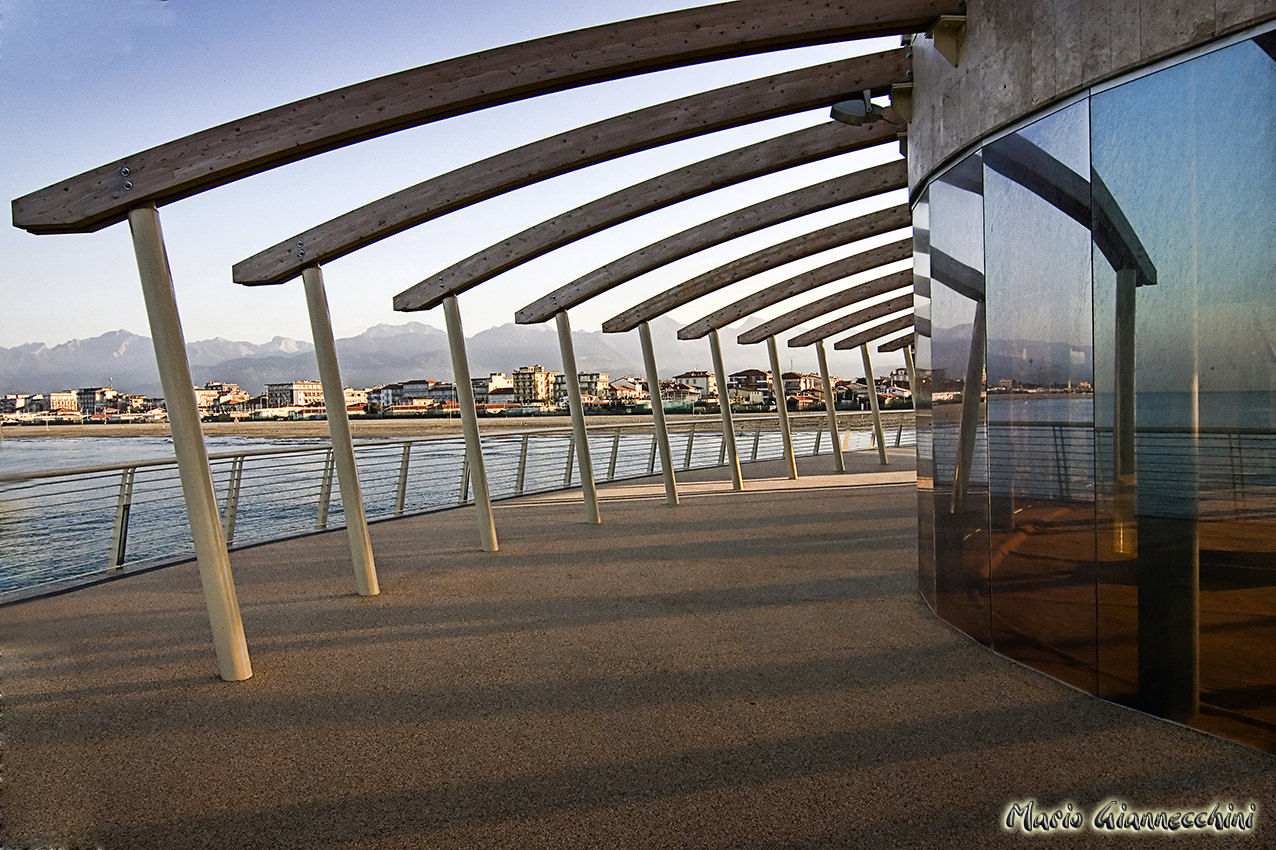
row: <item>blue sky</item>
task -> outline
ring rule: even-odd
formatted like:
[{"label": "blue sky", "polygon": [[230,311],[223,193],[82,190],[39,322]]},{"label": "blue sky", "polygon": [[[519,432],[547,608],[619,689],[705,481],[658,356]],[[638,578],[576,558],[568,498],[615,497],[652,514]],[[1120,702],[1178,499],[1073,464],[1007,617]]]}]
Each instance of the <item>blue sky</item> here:
[{"label": "blue sky", "polygon": [[[0,0],[0,182],[9,200],[112,160],[238,117],[372,77],[527,38],[687,6],[654,0],[560,0],[550,3],[503,0],[341,0]],[[230,265],[293,234],[381,196],[509,147],[635,108],[709,88],[899,44],[889,39],[858,45],[833,45],[670,71],[527,101],[410,130],[307,160],[161,208],[186,337],[264,341],[276,335],[310,338],[300,281],[252,290],[230,283]],[[404,314],[390,309],[394,294],[499,239],[593,198],[687,163],[782,132],[828,120],[826,109],[692,140],[565,175],[421,226],[325,266],[336,334],[347,337],[375,324],[416,320],[442,327],[438,311]],[[126,225],[115,225],[92,235],[32,236],[9,226],[0,229],[0,346],[63,341],[122,328],[145,334],[146,322]],[[583,240],[485,284],[460,298],[467,334],[512,320],[515,311],[551,289],[630,251],[712,216],[897,155],[893,147],[849,155],[713,193]],[[573,326],[586,331],[658,290],[758,248],[884,205],[878,201],[805,218],[670,265],[572,311]],[[685,307],[673,316],[688,322],[757,288],[852,252],[830,252]],[[787,302],[765,316],[796,306]]]}]

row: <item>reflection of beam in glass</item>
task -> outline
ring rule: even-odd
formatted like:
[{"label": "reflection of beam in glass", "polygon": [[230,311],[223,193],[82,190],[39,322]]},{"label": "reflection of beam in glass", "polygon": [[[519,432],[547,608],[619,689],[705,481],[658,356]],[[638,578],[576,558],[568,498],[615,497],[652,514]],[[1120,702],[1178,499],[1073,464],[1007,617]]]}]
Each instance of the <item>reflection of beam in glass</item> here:
[{"label": "reflection of beam in glass", "polygon": [[962,511],[973,465],[980,406],[982,401],[986,329],[985,310],[985,279],[983,273],[932,247],[930,259],[931,279],[974,301],[976,306],[966,373],[963,385],[961,418],[958,435],[958,455],[955,466],[951,512],[955,514]]}]

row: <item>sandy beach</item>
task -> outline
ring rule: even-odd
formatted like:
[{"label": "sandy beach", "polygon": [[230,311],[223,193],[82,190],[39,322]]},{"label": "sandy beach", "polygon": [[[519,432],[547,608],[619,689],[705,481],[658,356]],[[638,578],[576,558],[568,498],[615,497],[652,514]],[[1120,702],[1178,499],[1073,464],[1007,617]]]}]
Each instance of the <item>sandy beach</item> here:
[{"label": "sandy beach", "polygon": [[[4,425],[3,435],[10,437],[162,437],[170,435],[167,423],[113,424],[26,426]],[[202,427],[206,436],[234,436],[265,439],[320,438],[329,436],[326,420],[307,421],[269,421],[205,422]],[[453,434],[461,434],[460,418],[402,418],[398,419],[351,419],[354,439],[382,439]],[[507,417],[481,418],[479,427],[483,433],[519,432],[528,430],[571,428],[570,418],[565,416]],[[649,417],[629,415],[587,416],[588,427],[635,426],[649,422]],[[671,426],[694,421],[710,429],[721,421],[716,413],[707,415],[671,415],[667,417]],[[911,425],[912,415],[910,411],[883,413],[884,427],[898,427],[900,417],[905,417]],[[852,414],[858,429],[871,427],[869,413]],[[824,416],[819,411],[802,413],[801,417]],[[739,427],[750,427],[738,413]]]}]

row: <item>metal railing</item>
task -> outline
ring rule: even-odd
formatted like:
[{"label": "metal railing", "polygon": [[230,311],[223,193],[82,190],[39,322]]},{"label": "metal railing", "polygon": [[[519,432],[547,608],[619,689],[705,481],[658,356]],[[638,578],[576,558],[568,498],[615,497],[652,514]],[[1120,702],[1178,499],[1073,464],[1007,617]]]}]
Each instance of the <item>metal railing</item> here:
[{"label": "metal railing", "polygon": [[[0,602],[53,586],[88,581],[123,570],[189,558],[193,552],[174,458],[0,476]],[[344,516],[330,447],[323,444],[210,454],[210,464],[228,544],[247,545],[343,526]],[[366,515],[374,521],[454,507],[471,501],[470,479],[460,434],[356,442],[355,451]],[[563,426],[484,435],[483,450],[491,497],[497,499],[578,486],[579,476],[570,428]],[[662,471],[650,419],[589,427],[589,442],[595,477],[599,483],[658,474]],[[726,448],[717,416],[670,422],[669,434],[677,471],[724,465]],[[783,441],[774,414],[736,417],[736,439],[741,462],[781,458]],[[817,455],[831,452],[824,413],[791,415],[795,455]],[[872,448],[872,431],[865,414],[839,414],[843,451]],[[896,445],[914,445],[911,412],[892,423],[886,439]]]}]

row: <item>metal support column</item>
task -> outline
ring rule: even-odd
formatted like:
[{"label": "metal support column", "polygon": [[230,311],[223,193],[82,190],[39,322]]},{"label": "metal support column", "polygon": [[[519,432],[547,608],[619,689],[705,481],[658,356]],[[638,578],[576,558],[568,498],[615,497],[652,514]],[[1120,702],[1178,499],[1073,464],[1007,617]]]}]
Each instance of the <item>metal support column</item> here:
[{"label": "metal support column", "polygon": [[460,415],[470,472],[482,550],[495,552],[499,549],[491,506],[483,456],[472,385],[458,303],[455,295],[448,295],[443,301],[446,326],[453,369],[454,382],[457,390]]},{"label": "metal support column", "polygon": [[791,427],[787,409],[787,401],[775,337],[772,335],[767,337],[767,345],[771,368],[773,397],[776,403],[783,445],[783,458],[786,464],[788,478],[795,481],[798,477],[793,446]]},{"label": "metal support column", "polygon": [[1114,494],[1113,547],[1116,552],[1131,555],[1136,554],[1135,521],[1136,482],[1135,452],[1135,334],[1137,271],[1126,269],[1117,272],[1115,304],[1114,357],[1115,362],[1113,424]]},{"label": "metal support column", "polygon": [[165,401],[176,458],[221,678],[230,681],[247,680],[252,674],[241,618],[210,469],[169,266],[157,209],[152,205],[130,211],[128,218]]},{"label": "metal support column", "polygon": [[903,354],[909,381],[910,400],[912,400],[913,408],[916,411],[917,388],[916,371],[913,350],[913,346],[909,345],[904,347]]},{"label": "metal support column", "polygon": [[[823,340],[817,340],[815,346],[824,394],[827,423],[831,439],[831,448],[835,463],[835,468],[838,473],[844,473],[846,469],[838,431],[836,408],[824,344]],[[881,446],[881,428],[875,393],[872,385],[871,366],[866,346],[861,345],[867,381],[870,385],[870,396],[874,419],[874,426]],[[887,463],[883,448],[881,458],[882,464]]]},{"label": "metal support column", "polygon": [[[879,458],[882,465],[888,465],[879,405],[877,397],[875,381],[872,372],[871,358],[866,344],[861,344],[861,352],[872,416],[874,440],[879,454]],[[835,443],[834,447],[835,453],[839,446]]]},{"label": "metal support column", "polygon": [[651,401],[655,441],[659,449],[667,504],[671,506],[678,506],[679,500],[671,447],[668,434],[653,345],[648,322],[644,321],[638,327],[649,394]]},{"label": "metal support column", "polygon": [[728,390],[719,336],[716,329],[709,332],[709,339],[717,389],[723,432],[723,440],[729,454],[727,460],[731,467],[733,489],[739,491],[744,489],[735,437]]},{"label": "metal support column", "polygon": [[586,513],[586,523],[597,524],[601,522],[584,418],[583,406],[569,320],[566,311],[560,311],[555,316],[558,333],[565,382],[568,394],[578,466]]},{"label": "metal support column", "polygon": [[325,411],[341,497],[357,592],[363,597],[379,594],[379,585],[354,454],[343,383],[340,374],[328,303],[321,269],[317,264],[303,268],[302,276],[325,407]]},{"label": "metal support column", "polygon": [[976,440],[979,426],[979,413],[982,400],[986,325],[985,304],[980,300],[976,305],[967,370],[963,386],[961,418],[958,435],[958,455],[954,477],[953,498],[951,512],[958,513],[964,509],[964,501],[971,477]]}]

